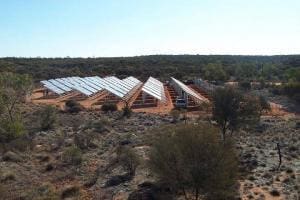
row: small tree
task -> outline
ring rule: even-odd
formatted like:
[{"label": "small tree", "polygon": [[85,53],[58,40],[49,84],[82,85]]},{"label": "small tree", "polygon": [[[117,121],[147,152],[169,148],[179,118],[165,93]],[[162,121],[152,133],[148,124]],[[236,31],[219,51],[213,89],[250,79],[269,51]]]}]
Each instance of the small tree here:
[{"label": "small tree", "polygon": [[210,63],[204,67],[204,75],[205,79],[206,79],[210,81],[225,81],[227,79],[227,75],[224,69],[222,64],[220,63]]},{"label": "small tree", "polygon": [[120,165],[130,174],[128,175],[134,176],[135,174],[136,169],[140,163],[140,160],[138,156],[133,150],[131,147],[125,146],[120,146],[117,150],[117,160]]},{"label": "small tree", "polygon": [[269,103],[266,98],[262,95],[259,96],[259,100],[260,108],[261,108],[260,113],[267,112],[265,111],[270,111],[271,109],[271,107]]},{"label": "small tree", "polygon": [[25,133],[23,122],[21,120],[19,116],[17,119],[15,115],[14,120],[15,121],[11,121],[8,119],[1,119],[0,124],[0,142],[9,142],[18,138],[24,135]]},{"label": "small tree", "polygon": [[48,130],[54,128],[55,124],[57,120],[57,114],[56,116],[57,111],[55,107],[51,106],[46,106],[45,108],[41,110],[40,115],[40,126],[42,130]]},{"label": "small tree", "polygon": [[237,91],[230,87],[225,87],[227,88],[219,88],[214,92],[213,97],[213,117],[216,121],[220,127],[222,132],[223,138],[225,140],[226,133],[228,129],[232,129],[236,128],[238,119],[238,113],[240,105],[242,99],[242,95]]},{"label": "small tree", "polygon": [[242,103],[241,101],[240,106],[238,114],[238,118],[236,126],[236,128],[244,127],[245,128],[250,128],[254,126],[255,124],[259,123],[260,118],[261,114],[261,106],[258,97],[249,95],[244,95],[243,98]]},{"label": "small tree", "polygon": [[240,81],[242,82],[238,82],[240,83],[238,84],[240,88],[246,91],[251,89],[251,85],[250,81]]},{"label": "small tree", "polygon": [[30,92],[32,88],[32,82],[31,78],[27,75],[22,75],[10,73],[1,73],[0,76],[0,141],[4,141],[8,142],[24,134],[24,130],[20,112],[20,104],[24,102],[27,96]]},{"label": "small tree", "polygon": [[18,105],[23,102],[24,102],[26,97],[30,92],[32,88],[32,82],[31,78],[27,75],[22,75],[10,73],[4,73],[0,75],[0,101],[2,105],[2,111],[9,117],[10,121],[14,121],[15,117],[15,115],[18,115]]},{"label": "small tree", "polygon": [[160,137],[156,141],[153,146],[150,153],[150,159],[149,163],[151,171],[158,177],[161,182],[166,184],[175,191],[184,193],[186,199],[197,199],[201,198],[212,199],[231,199],[235,193],[235,188],[237,172],[237,162],[233,144],[228,141],[224,145],[221,141],[217,129],[207,124],[194,125],[190,124],[185,124],[181,125],[164,127],[160,129]]},{"label": "small tree", "polygon": [[218,124],[222,132],[223,140],[225,140],[227,131],[230,130],[232,135],[232,132],[236,130],[242,126],[251,124],[255,122],[259,119],[260,115],[261,114],[257,111],[261,110],[257,100],[258,99],[251,96],[244,96],[238,91],[231,87],[227,87],[223,88],[219,88],[214,91],[213,98],[213,118]]},{"label": "small tree", "polygon": [[80,165],[82,161],[82,154],[81,149],[75,146],[71,146],[66,149],[65,150],[62,155],[62,159],[66,164],[75,165]]}]

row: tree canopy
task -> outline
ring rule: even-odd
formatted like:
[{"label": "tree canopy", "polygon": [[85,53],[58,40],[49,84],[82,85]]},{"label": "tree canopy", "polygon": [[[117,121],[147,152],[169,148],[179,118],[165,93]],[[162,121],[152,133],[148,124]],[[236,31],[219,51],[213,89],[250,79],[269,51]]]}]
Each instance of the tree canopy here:
[{"label": "tree canopy", "polygon": [[213,98],[213,119],[216,121],[220,128],[224,139],[228,130],[232,132],[243,126],[243,127],[247,127],[252,124],[257,122],[260,118],[261,110],[260,103],[258,98],[250,95],[245,95],[236,89],[232,87],[226,87],[224,88],[219,88],[214,91]]},{"label": "tree canopy", "polygon": [[1,73],[0,76],[0,141],[9,141],[23,134],[23,124],[20,118],[20,114],[19,105],[25,101],[26,96],[30,91],[32,87],[32,82],[31,78],[27,75],[22,75],[10,73]]},{"label": "tree canopy", "polygon": [[237,162],[234,147],[231,142],[222,143],[217,129],[208,124],[201,124],[197,125],[187,124],[179,124],[175,126],[163,127],[159,130],[160,136],[153,145],[150,155],[150,165],[151,169],[161,182],[169,186],[174,190],[184,195],[186,199],[227,199],[232,199],[235,194],[235,188],[237,173]]}]

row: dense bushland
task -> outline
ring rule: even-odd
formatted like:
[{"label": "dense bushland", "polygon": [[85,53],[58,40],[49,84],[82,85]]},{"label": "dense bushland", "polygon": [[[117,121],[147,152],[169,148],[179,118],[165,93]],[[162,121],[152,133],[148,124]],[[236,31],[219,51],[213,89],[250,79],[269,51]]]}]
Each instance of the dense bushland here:
[{"label": "dense bushland", "polygon": [[0,58],[0,72],[9,71],[24,74],[30,74],[36,80],[55,78],[65,76],[80,76],[97,75],[101,76],[110,75],[116,75],[122,78],[129,75],[135,76],[143,80],[151,76],[163,79],[167,79],[172,76],[182,79],[190,79],[196,77],[201,77],[210,80],[215,80],[224,81],[233,76],[238,80],[280,80],[298,79],[293,77],[299,73],[300,61],[300,55],[276,56],[249,56],[205,55],[155,55],[151,56],[127,57],[105,58]]}]

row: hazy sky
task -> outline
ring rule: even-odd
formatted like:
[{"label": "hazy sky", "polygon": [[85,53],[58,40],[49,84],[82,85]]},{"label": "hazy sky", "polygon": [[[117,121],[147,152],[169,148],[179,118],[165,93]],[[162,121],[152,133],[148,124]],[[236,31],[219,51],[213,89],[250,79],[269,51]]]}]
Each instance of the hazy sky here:
[{"label": "hazy sky", "polygon": [[0,57],[8,56],[45,57],[63,57],[67,56],[76,57],[127,56],[157,54],[280,54],[300,54],[300,0],[0,0]]}]

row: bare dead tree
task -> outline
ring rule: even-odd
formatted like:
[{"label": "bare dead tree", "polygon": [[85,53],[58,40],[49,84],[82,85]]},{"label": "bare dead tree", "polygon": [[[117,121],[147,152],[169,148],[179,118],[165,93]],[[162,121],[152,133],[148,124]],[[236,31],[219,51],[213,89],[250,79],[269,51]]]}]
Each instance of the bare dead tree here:
[{"label": "bare dead tree", "polygon": [[282,156],[280,147],[280,143],[278,142],[276,143],[278,155],[279,157],[279,161],[277,169],[278,171],[280,169],[282,162]]}]

